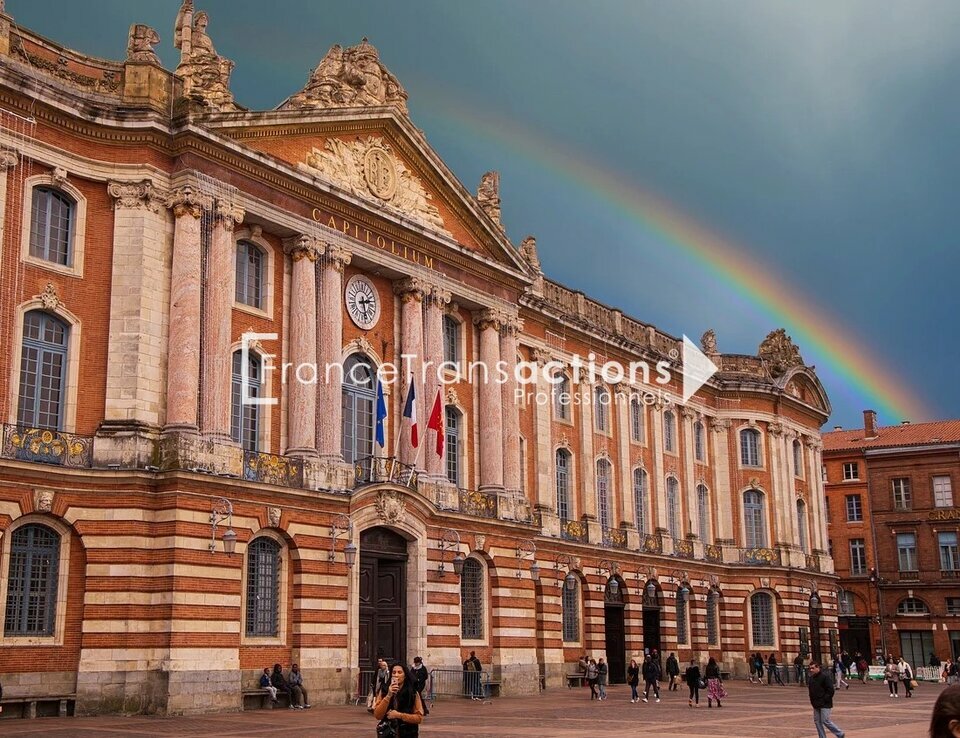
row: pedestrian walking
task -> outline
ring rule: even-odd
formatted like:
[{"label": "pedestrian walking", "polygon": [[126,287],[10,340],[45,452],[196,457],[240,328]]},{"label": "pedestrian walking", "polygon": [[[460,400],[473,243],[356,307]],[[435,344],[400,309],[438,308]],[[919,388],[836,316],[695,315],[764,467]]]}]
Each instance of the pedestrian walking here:
[{"label": "pedestrian walking", "polygon": [[597,678],[599,694],[599,700],[606,700],[606,689],[608,681],[608,666],[603,656],[598,660],[597,667]]},{"label": "pedestrian walking", "polygon": [[712,700],[716,701],[718,708],[722,708],[721,700],[727,698],[727,693],[723,686],[720,669],[714,657],[710,657],[706,669],[708,708],[712,708]]},{"label": "pedestrian walking", "polygon": [[669,683],[668,686],[668,691],[674,691],[678,690],[678,687],[680,671],[679,663],[674,653],[671,653],[667,659],[665,668]]},{"label": "pedestrian walking", "polygon": [[826,738],[825,729],[830,731],[839,738],[843,738],[845,732],[830,719],[833,706],[834,686],[829,676],[821,671],[821,665],[815,661],[810,664],[808,682],[809,699],[814,711],[814,722],[819,738]]},{"label": "pedestrian walking", "polygon": [[834,667],[835,685],[837,689],[844,687],[849,690],[849,683],[844,678],[844,672],[843,663],[841,659],[835,656],[834,661]]},{"label": "pedestrian walking", "polygon": [[757,676],[758,683],[763,684],[764,660],[761,653],[757,652],[754,656],[754,664]]},{"label": "pedestrian walking", "polygon": [[866,658],[858,654],[856,664],[859,680],[860,678],[861,683],[866,684],[869,673],[869,665],[867,662]]},{"label": "pedestrian walking", "polygon": [[804,685],[806,682],[806,676],[804,662],[804,658],[802,654],[798,654],[793,661],[795,672],[795,680],[800,685]]},{"label": "pedestrian walking", "polygon": [[771,653],[768,659],[767,665],[768,671],[767,684],[771,685],[771,679],[775,678],[776,682],[781,686],[785,686],[780,675],[778,662],[774,653]]},{"label": "pedestrian walking", "polygon": [[929,731],[930,738],[960,738],[960,685],[952,685],[943,690],[937,700],[933,709]]},{"label": "pedestrian walking", "polygon": [[888,660],[885,666],[884,675],[889,688],[891,698],[899,698],[900,668],[898,663],[894,661],[891,656]]},{"label": "pedestrian walking", "polygon": [[700,669],[695,660],[691,659],[690,663],[685,672],[685,679],[689,690],[688,707],[699,707],[699,693],[701,677]]},{"label": "pedestrian walking", "polygon": [[639,703],[639,698],[638,687],[639,683],[640,669],[635,659],[631,659],[630,664],[627,670],[627,682],[631,689],[631,703]]},{"label": "pedestrian walking", "polygon": [[599,693],[597,688],[598,684],[598,671],[596,659],[590,658],[587,667],[585,675],[591,692],[590,700],[599,699]]},{"label": "pedestrian walking", "polygon": [[661,674],[656,661],[649,655],[646,655],[642,668],[642,674],[644,679],[645,685],[643,700],[644,704],[648,702],[649,694],[652,687],[654,695],[658,704],[660,701],[660,693],[658,684]]},{"label": "pedestrian walking", "polygon": [[914,674],[911,665],[907,662],[901,656],[898,663],[900,670],[900,677],[904,687],[906,698],[911,698],[912,696],[914,681]]}]

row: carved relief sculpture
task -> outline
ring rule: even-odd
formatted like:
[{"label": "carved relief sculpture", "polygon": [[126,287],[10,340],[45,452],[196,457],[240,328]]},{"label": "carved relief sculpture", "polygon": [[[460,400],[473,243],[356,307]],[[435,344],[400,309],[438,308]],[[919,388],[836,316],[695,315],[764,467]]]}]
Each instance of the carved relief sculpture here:
[{"label": "carved relief sculpture", "polygon": [[126,61],[133,62],[154,64],[160,66],[160,61],[153,49],[160,39],[156,31],[145,24],[135,24],[130,27],[128,39],[127,54]]},{"label": "carved relief sculpture", "polygon": [[520,255],[535,271],[540,272],[541,267],[537,252],[536,238],[531,235],[523,239],[520,246]]},{"label": "carved relief sculpture", "polygon": [[181,59],[175,74],[183,80],[184,96],[218,111],[234,111],[238,109],[229,88],[229,78],[234,66],[233,62],[218,55],[206,30],[209,20],[207,13],[201,12],[194,14],[193,0],[184,0],[177,17],[174,35],[175,46],[181,50]]},{"label": "carved relief sculpture", "polygon": [[375,508],[380,519],[383,523],[392,524],[398,523],[403,520],[405,513],[405,503],[401,494],[395,491],[382,491],[377,496],[375,503]]},{"label": "carved relief sculpture", "polygon": [[55,493],[52,489],[42,488],[36,488],[34,491],[34,508],[35,512],[50,513],[52,509],[54,500]]},{"label": "carved relief sculpture", "polygon": [[349,141],[333,137],[326,141],[323,149],[313,148],[301,168],[333,183],[354,195],[369,200],[374,199],[376,203],[433,229],[449,235],[439,210],[432,202],[432,197],[424,188],[420,180],[393,155],[391,147],[382,138],[366,136]]},{"label": "carved relief sculpture", "polygon": [[281,514],[281,508],[277,507],[267,507],[267,513],[268,523],[270,527],[277,528],[280,526]]},{"label": "carved relief sculpture", "polygon": [[709,329],[701,336],[701,346],[703,353],[709,356],[718,354],[716,335],[714,329]]},{"label": "carved relief sculpture", "polygon": [[499,173],[495,171],[489,171],[482,175],[477,195],[477,201],[481,208],[502,231],[503,227],[501,220],[501,201],[499,193]]},{"label": "carved relief sculpture", "polygon": [[337,44],[331,48],[313,71],[304,89],[291,97],[281,105],[279,109],[328,108],[339,108],[392,105],[407,116],[407,94],[397,79],[380,61],[377,49],[364,38],[359,45],[344,49]]},{"label": "carved relief sculpture", "polygon": [[798,348],[784,329],[780,328],[770,333],[760,345],[758,353],[773,378],[781,376],[794,366],[803,366],[803,361]]}]

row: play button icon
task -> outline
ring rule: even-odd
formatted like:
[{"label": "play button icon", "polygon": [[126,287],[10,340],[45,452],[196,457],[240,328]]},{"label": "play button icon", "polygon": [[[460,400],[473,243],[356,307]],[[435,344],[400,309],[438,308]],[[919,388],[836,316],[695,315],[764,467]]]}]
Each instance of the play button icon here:
[{"label": "play button icon", "polygon": [[687,336],[683,335],[682,369],[683,377],[683,402],[686,403],[719,369]]}]

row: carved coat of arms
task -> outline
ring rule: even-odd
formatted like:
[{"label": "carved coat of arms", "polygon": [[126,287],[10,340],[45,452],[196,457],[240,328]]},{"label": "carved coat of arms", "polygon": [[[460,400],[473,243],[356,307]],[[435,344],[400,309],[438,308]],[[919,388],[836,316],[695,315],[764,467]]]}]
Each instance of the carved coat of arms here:
[{"label": "carved coat of arms", "polygon": [[403,520],[405,513],[405,503],[401,494],[394,491],[382,491],[377,496],[375,503],[375,507],[378,515],[381,521],[388,524],[396,524]]}]

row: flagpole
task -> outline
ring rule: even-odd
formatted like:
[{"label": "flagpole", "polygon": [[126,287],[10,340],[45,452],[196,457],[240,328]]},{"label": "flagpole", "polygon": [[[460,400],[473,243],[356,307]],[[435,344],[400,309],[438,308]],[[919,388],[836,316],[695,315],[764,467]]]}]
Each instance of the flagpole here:
[{"label": "flagpole", "polygon": [[[403,408],[405,404],[405,398],[403,404],[397,403],[398,407],[401,408],[401,413],[397,423],[396,435],[393,450],[390,478],[392,482],[396,470],[396,466],[399,461],[399,444],[402,431],[403,421]],[[403,393],[404,399],[409,392],[409,384],[406,388],[407,392]],[[414,378],[411,373],[410,382],[412,383]]]}]

